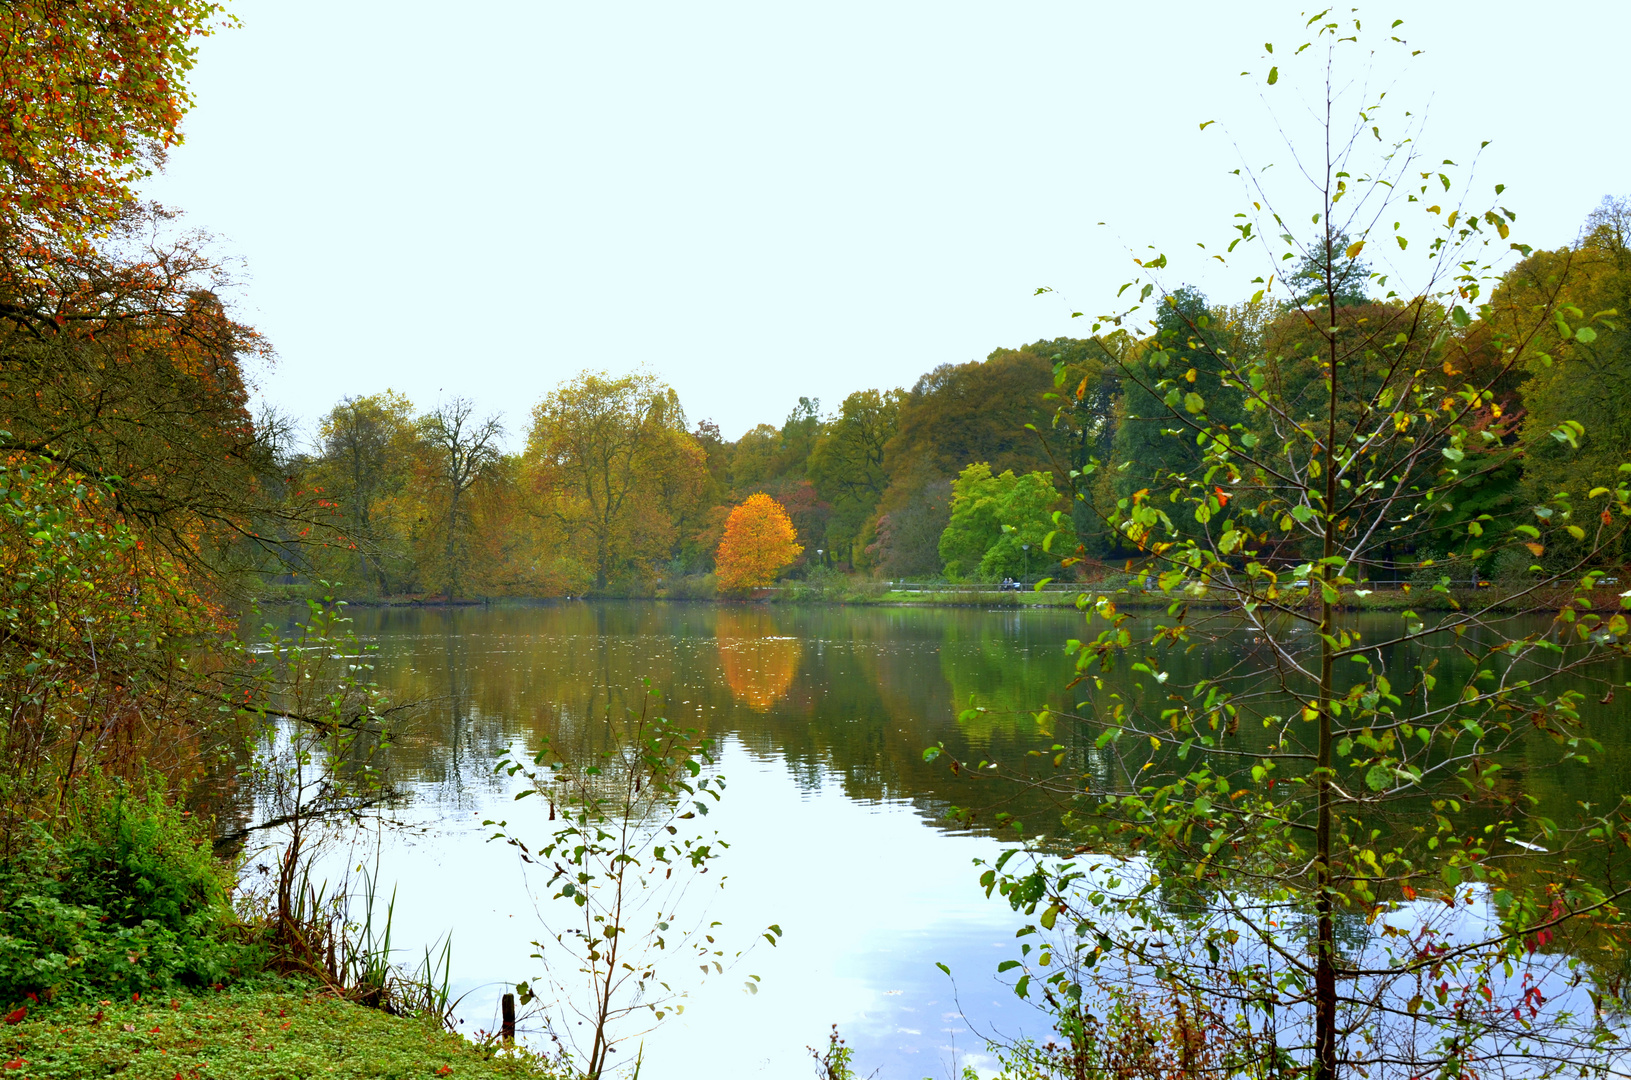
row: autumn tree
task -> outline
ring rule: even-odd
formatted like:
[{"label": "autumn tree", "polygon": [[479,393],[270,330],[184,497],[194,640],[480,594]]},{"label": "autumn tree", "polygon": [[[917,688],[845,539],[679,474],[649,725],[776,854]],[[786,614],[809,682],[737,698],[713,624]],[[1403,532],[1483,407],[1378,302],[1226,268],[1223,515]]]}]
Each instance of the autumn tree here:
[{"label": "autumn tree", "polygon": [[584,562],[592,568],[595,584],[603,588],[617,575],[648,576],[655,560],[672,557],[681,541],[678,521],[692,521],[708,478],[707,453],[690,433],[676,392],[645,371],[614,378],[603,372],[585,371],[534,406],[526,453],[542,509],[583,545]]},{"label": "autumn tree", "polygon": [[115,5],[59,0],[13,0],[0,10],[0,99],[5,119],[0,125],[0,246],[8,257],[7,271],[48,251],[85,250],[134,203],[133,185],[149,175],[168,147],[181,142],[180,121],[194,101],[187,83],[201,37],[209,34],[224,5],[206,0],[133,0]]},{"label": "autumn tree", "polygon": [[877,521],[910,505],[923,507],[934,503],[919,497],[920,491],[952,479],[971,462],[986,461],[997,471],[1027,472],[1051,467],[1049,457],[1033,429],[1048,425],[1051,413],[1044,395],[1054,391],[1052,361],[1031,351],[996,350],[983,362],[941,365],[920,378],[901,400],[896,433],[885,447],[884,466],[890,482],[879,499],[870,526],[863,526],[857,541],[886,561],[889,553],[878,547]]},{"label": "autumn tree", "polygon": [[348,537],[348,547],[356,547],[357,574],[374,580],[382,594],[391,590],[387,562],[402,555],[402,538],[392,526],[390,504],[411,486],[411,468],[420,433],[414,417],[412,403],[405,397],[389,389],[380,394],[342,398],[319,423],[320,459],[311,476],[326,497],[337,502]]},{"label": "autumn tree", "polygon": [[451,600],[459,594],[461,579],[468,557],[466,527],[470,511],[466,496],[472,487],[490,473],[501,458],[502,423],[495,416],[477,422],[472,403],[461,397],[457,397],[427,415],[420,424],[427,469],[442,505],[443,555],[442,577],[447,598]]},{"label": "autumn tree", "polygon": [[186,84],[200,38],[220,23],[221,5],[206,2],[97,4],[20,0],[0,10],[0,281],[0,450],[27,455],[107,487],[112,497],[97,505],[187,565],[198,581],[228,587],[244,572],[319,548],[333,533],[328,513],[307,493],[280,485],[278,449],[250,414],[244,366],[270,351],[257,333],[234,318],[219,299],[230,279],[201,236],[178,232],[173,212],[138,203],[133,186],[161,162],[165,148],[180,140],[179,122],[193,100]]},{"label": "autumn tree", "polygon": [[[892,578],[931,577],[941,573],[943,561],[939,553],[939,541],[949,523],[953,481],[930,477],[920,484],[901,485],[898,489],[902,496],[876,518],[865,550],[866,557],[878,571]],[[861,540],[868,540],[864,532]]]},{"label": "autumn tree", "polygon": [[726,523],[724,535],[716,554],[716,571],[720,589],[732,592],[771,585],[781,570],[795,562],[804,550],[797,540],[797,533],[785,509],[769,495],[760,493],[751,496],[731,511]]}]

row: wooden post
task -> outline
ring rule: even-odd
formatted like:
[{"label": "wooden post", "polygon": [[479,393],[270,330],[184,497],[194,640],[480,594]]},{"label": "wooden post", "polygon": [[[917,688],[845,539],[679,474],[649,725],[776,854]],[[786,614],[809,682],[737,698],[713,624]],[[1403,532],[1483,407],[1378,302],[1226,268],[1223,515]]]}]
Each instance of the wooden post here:
[{"label": "wooden post", "polygon": [[515,997],[513,993],[506,993],[502,995],[501,1006],[502,1010],[501,1039],[506,1043],[513,1043],[515,1034]]}]

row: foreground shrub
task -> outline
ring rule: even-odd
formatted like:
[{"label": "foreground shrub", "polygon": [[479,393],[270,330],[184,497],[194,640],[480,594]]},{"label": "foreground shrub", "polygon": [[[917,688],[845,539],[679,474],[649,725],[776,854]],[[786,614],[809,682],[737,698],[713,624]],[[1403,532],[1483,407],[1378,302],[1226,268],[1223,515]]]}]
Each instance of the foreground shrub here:
[{"label": "foreground shrub", "polygon": [[249,957],[235,930],[228,870],[215,860],[202,824],[155,793],[141,798],[120,785],[96,784],[77,794],[61,816],[50,823],[33,823],[21,837],[23,842],[0,863],[0,1001],[15,1003],[29,996],[127,995],[180,985],[202,986],[224,981],[243,971]]}]

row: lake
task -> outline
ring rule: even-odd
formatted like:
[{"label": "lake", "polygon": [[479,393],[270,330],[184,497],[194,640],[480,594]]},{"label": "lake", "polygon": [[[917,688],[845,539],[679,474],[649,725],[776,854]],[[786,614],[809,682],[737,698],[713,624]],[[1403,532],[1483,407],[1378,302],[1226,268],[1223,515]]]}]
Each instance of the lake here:
[{"label": "lake", "polygon": [[[569,751],[604,730],[606,714],[640,706],[642,679],[665,696],[666,715],[693,724],[716,740],[727,793],[710,820],[731,847],[719,866],[725,887],[708,891],[707,915],[730,950],[750,945],[768,923],[785,931],[776,949],[761,941],[734,968],[691,989],[687,1010],[642,1039],[650,1075],[688,1077],[809,1075],[808,1046],[822,1046],[833,1023],[856,1052],[857,1071],[886,1078],[950,1077],[969,1062],[989,1066],[982,1033],[1047,1035],[1046,1022],[995,979],[995,965],[1010,954],[1019,917],[978,889],[974,859],[994,857],[1014,834],[992,835],[991,809],[1017,812],[1028,834],[1046,831],[1058,813],[1036,795],[961,782],[921,752],[938,743],[960,760],[1011,759],[1060,743],[1088,771],[1091,740],[1078,733],[1044,731],[1028,712],[1071,704],[1066,638],[1084,636],[1084,616],[1060,610],[798,607],[640,602],[566,602],[484,608],[355,609],[355,629],[376,651],[377,677],[397,701],[426,701],[391,753],[392,772],[411,798],[382,825],[330,854],[332,873],[374,863],[384,887],[398,886],[393,928],[406,959],[451,931],[454,992],[467,995],[457,1013],[466,1029],[495,1029],[499,995],[519,980],[541,981],[535,946],[568,916],[482,821],[505,818],[523,837],[547,832],[542,800],[514,801],[518,783],[493,768],[507,753],[533,750],[543,736]],[[1508,780],[1544,788],[1545,800],[1624,790],[1628,755],[1620,732],[1606,761],[1591,770],[1555,770],[1529,779],[1516,759]],[[965,828],[947,821],[947,808],[971,801],[987,809]],[[1195,678],[1216,656],[1181,659],[1178,678]],[[637,1039],[618,1052],[626,1064],[641,1047]],[[759,976],[756,995],[743,990],[749,975]]]}]

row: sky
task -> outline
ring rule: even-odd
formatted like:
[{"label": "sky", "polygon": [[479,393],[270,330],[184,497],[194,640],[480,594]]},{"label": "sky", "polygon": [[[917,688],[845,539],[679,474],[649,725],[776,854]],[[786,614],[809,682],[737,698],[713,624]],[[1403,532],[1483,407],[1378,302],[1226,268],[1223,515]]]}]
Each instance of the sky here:
[{"label": "sky", "polygon": [[[1147,244],[1172,253],[1171,282],[1194,281],[1220,302],[1244,298],[1252,274],[1206,261],[1246,198],[1232,168],[1278,163],[1265,176],[1297,187],[1279,133],[1301,144],[1313,82],[1293,82],[1290,48],[1308,39],[1298,5],[1067,3],[568,3],[501,0],[466,6],[408,0],[233,0],[242,25],[205,40],[191,83],[199,102],[183,123],[184,141],[143,193],[182,211],[237,268],[236,312],[273,342],[276,362],[252,373],[260,397],[315,431],[317,418],[342,397],[395,389],[426,410],[460,395],[502,419],[519,449],[535,402],[585,368],[620,373],[644,366],[675,387],[692,422],[712,418],[731,439],[759,422],[781,423],[802,395],[832,411],[854,390],[907,386],[936,365],[980,359],[996,348],[1087,332],[1070,311],[1105,311]],[[1631,148],[1592,118],[1624,94],[1613,45],[1631,33],[1631,3],[1410,3],[1361,11],[1377,27],[1405,14],[1398,31],[1421,56],[1344,68],[1426,121],[1417,148],[1466,168],[1483,139],[1474,190],[1504,181],[1518,239],[1542,248],[1569,242],[1602,196],[1631,194]],[[1288,73],[1270,95],[1262,76],[1272,62]]]}]

